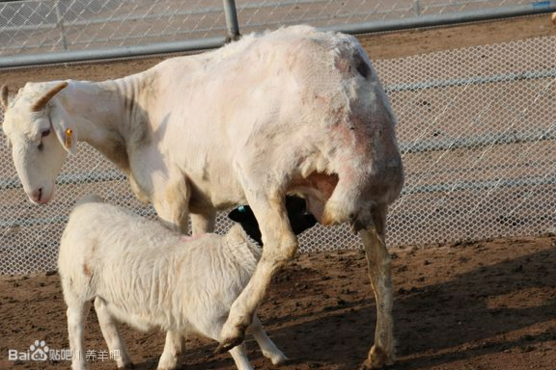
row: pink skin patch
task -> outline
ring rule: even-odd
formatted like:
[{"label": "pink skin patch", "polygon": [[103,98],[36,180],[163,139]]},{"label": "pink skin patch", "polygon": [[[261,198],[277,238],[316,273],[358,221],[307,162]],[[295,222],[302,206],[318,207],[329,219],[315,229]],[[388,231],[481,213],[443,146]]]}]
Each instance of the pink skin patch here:
[{"label": "pink skin patch", "polygon": [[185,236],[185,235],[181,237],[181,240],[187,242],[189,242],[200,238],[208,234],[205,234],[207,233],[193,236]]}]

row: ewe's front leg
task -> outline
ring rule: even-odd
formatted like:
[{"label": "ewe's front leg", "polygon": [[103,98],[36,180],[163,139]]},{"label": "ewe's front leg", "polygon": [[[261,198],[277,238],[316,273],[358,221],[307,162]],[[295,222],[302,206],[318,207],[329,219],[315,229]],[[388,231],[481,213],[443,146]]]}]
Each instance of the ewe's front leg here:
[{"label": "ewe's front leg", "polygon": [[164,225],[170,229],[186,234],[188,233],[189,200],[190,198],[190,188],[183,176],[175,175],[171,177],[175,180],[157,184],[154,189],[152,197],[152,202],[159,218]]},{"label": "ewe's front leg", "polygon": [[247,196],[250,205],[259,223],[262,235],[262,239],[264,246],[262,256],[251,279],[246,287],[232,305],[229,316],[221,332],[222,341],[217,351],[221,352],[229,350],[243,342],[246,328],[251,324],[255,311],[261,303],[275,273],[288,261],[292,259],[296,252],[298,245],[296,235],[292,232],[284,205],[283,197],[276,196],[269,200],[260,196]]},{"label": "ewe's front leg", "polygon": [[192,232],[193,236],[214,232],[215,224],[216,212],[211,211],[204,214],[191,214]]},{"label": "ewe's front leg", "polygon": [[[153,197],[153,205],[160,219],[166,227],[180,232],[184,234],[188,234],[188,222],[190,189],[184,177],[176,175],[172,178],[174,180],[159,186]],[[180,355],[184,348],[185,340],[181,332],[167,331],[165,346],[158,365],[158,370],[170,370],[174,369],[178,366]]]},{"label": "ewe's front leg", "polygon": [[386,206],[373,209],[373,219],[374,225],[359,231],[362,238],[366,253],[371,284],[374,292],[377,310],[377,317],[374,344],[370,350],[367,360],[362,364],[362,369],[376,369],[384,366],[393,364],[395,360],[393,330],[392,310],[393,302],[393,293],[391,271],[391,259],[385,244],[385,228]]}]

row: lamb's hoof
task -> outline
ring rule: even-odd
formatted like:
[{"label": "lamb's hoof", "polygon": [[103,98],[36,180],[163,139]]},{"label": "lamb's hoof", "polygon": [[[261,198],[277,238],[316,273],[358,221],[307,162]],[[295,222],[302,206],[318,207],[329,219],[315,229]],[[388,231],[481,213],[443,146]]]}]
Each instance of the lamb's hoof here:
[{"label": "lamb's hoof", "polygon": [[291,361],[290,360],[290,359],[284,355],[280,356],[270,357],[270,359],[273,365],[276,366],[281,366],[286,364]]},{"label": "lamb's hoof", "polygon": [[380,348],[375,346],[373,346],[370,351],[368,357],[362,365],[361,364],[360,370],[364,370],[381,369],[386,368],[394,364],[393,355],[389,355]]},{"label": "lamb's hoof", "polygon": [[239,345],[244,341],[243,337],[232,337],[234,338],[229,338],[222,341],[219,345],[214,352],[218,354],[227,352],[235,347]]},{"label": "lamb's hoof", "polygon": [[135,369],[135,365],[131,362],[127,362],[125,363],[121,363],[117,365],[117,368],[120,369],[124,369],[128,370]]}]

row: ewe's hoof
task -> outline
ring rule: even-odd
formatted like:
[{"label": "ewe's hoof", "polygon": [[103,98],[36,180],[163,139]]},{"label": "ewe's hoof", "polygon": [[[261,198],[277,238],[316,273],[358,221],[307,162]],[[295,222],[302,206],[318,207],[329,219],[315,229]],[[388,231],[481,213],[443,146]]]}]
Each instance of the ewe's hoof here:
[{"label": "ewe's hoof", "polygon": [[394,360],[393,355],[389,355],[380,348],[373,346],[370,351],[367,360],[361,365],[360,370],[382,369],[394,364]]},{"label": "ewe's hoof", "polygon": [[220,337],[225,339],[220,341],[219,345],[215,351],[215,353],[222,353],[226,352],[243,343],[245,336],[245,330],[249,324],[248,324],[241,320],[239,324],[231,324],[232,321],[229,318],[222,328]]},{"label": "ewe's hoof", "polygon": [[239,345],[244,341],[243,337],[233,337],[235,338],[230,338],[223,340],[213,353],[224,353],[230,350]]}]

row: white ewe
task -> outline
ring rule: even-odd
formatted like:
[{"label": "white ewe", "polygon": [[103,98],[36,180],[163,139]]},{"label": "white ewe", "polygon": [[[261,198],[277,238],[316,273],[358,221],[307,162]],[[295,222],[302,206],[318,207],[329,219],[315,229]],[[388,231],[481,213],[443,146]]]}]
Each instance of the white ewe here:
[{"label": "white ewe", "polygon": [[[125,322],[136,328],[147,330],[154,327],[185,334],[195,333],[217,340],[221,340],[220,333],[232,304],[248,282],[255,269],[261,253],[260,249],[249,242],[240,225],[235,224],[226,235],[207,234],[191,238],[169,230],[158,223],[132,214],[119,207],[103,203],[99,197],[88,197],[80,202],[71,214],[61,242],[58,263],[67,310],[70,345],[73,355],[72,370],[83,370],[87,368],[83,343],[85,319],[93,299],[101,329],[110,351],[119,351],[118,368],[132,364],[116,326],[115,320]],[[265,356],[275,364],[283,363],[287,359],[265,333],[256,315],[250,329]],[[244,344],[229,350],[239,370],[253,369],[247,359]]]},{"label": "white ewe", "polygon": [[[93,82],[68,80],[46,83],[29,83],[11,100],[3,88],[2,101],[5,111],[4,131],[13,148],[14,163],[26,193],[35,203],[46,203],[51,199],[55,181],[68,151],[73,151],[78,140],[87,142],[105,155],[128,175],[135,194],[141,199],[152,202],[160,218],[169,226],[186,232],[188,215],[192,214],[193,234],[213,231],[215,210],[248,203],[257,219],[265,248],[251,280],[233,305],[221,336],[221,349],[228,349],[239,344],[276,271],[295,255],[298,243],[289,223],[284,202],[286,194],[298,194],[305,198],[310,212],[323,225],[349,222],[361,235],[367,254],[371,284],[375,292],[377,316],[374,344],[364,365],[370,369],[394,362],[394,343],[392,329],[392,293],[390,259],[384,241],[387,206],[399,196],[403,182],[403,170],[395,133],[396,119],[370,60],[354,37],[338,33],[322,32],[308,26],[294,26],[267,33],[248,36],[219,50],[198,55],[169,59],[144,72],[113,81]],[[166,350],[181,348],[179,335],[169,332]],[[162,358],[175,358],[173,352]],[[160,367],[172,368],[169,363]]]}]

